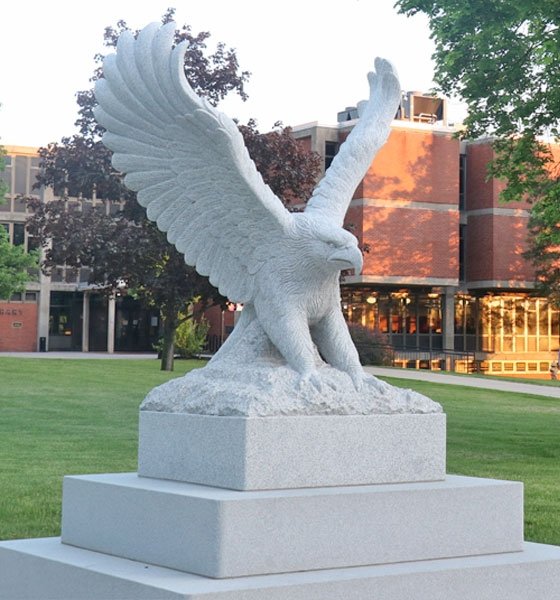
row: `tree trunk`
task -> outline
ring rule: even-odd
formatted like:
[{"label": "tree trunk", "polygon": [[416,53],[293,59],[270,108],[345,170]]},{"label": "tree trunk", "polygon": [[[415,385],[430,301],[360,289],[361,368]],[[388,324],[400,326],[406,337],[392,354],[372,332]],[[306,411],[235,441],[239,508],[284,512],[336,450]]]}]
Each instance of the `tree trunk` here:
[{"label": "tree trunk", "polygon": [[163,317],[163,342],[161,362],[161,370],[166,371],[173,371],[174,367],[174,355],[176,323],[176,318]]}]

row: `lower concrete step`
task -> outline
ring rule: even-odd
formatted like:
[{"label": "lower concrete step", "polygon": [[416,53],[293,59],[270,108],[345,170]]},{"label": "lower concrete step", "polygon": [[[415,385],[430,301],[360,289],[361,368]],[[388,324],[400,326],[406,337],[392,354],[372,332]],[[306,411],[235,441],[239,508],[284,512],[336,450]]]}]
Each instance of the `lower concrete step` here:
[{"label": "lower concrete step", "polygon": [[373,566],[224,579],[212,579],[93,552],[62,544],[58,538],[0,542],[0,597],[4,600],[299,600],[436,600],[556,600],[560,597],[560,548],[527,543],[521,552]]},{"label": "lower concrete step", "polygon": [[142,477],[131,474],[103,474],[65,477],[64,484],[62,518],[62,538],[65,543],[91,550],[210,577],[221,578],[378,564],[517,551],[521,550],[523,541],[523,488],[521,483],[450,475],[445,481],[283,490],[239,491]]}]

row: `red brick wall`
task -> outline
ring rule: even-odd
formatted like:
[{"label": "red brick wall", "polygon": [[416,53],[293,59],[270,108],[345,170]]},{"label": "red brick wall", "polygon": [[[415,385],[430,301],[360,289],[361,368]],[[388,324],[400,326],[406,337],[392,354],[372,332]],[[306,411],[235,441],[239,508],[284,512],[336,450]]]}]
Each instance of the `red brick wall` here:
[{"label": "red brick wall", "polygon": [[38,312],[36,303],[0,302],[0,351],[25,351],[30,352],[36,350],[37,336],[37,324]]},{"label": "red brick wall", "polygon": [[[530,264],[522,256],[527,244],[527,218],[519,216],[503,214],[469,214],[468,218],[466,247],[467,259],[467,281],[534,281],[534,272]],[[504,186],[503,182],[496,180],[486,181],[488,163],[493,157],[493,151],[489,142],[472,143],[467,146],[467,210],[472,211],[484,209],[528,209],[529,205],[524,202],[516,202],[504,203],[499,201],[499,195]]]},{"label": "red brick wall", "polygon": [[[210,326],[208,334],[210,336],[216,336],[220,337],[222,334],[222,309],[218,305],[205,311],[204,317],[208,322]],[[223,317],[224,332],[227,332],[229,328],[233,326],[234,322],[234,312],[228,310],[224,310]]]},{"label": "red brick wall", "polygon": [[493,263],[493,249],[494,245],[493,236],[493,219],[492,215],[482,215],[480,216],[469,216],[466,232],[466,280],[471,281],[492,280],[494,272]]},{"label": "red brick wall", "polygon": [[469,215],[467,231],[467,281],[480,281],[491,280],[515,282],[520,281],[534,281],[534,272],[532,266],[521,256],[526,248],[527,230],[527,219],[522,217],[501,215]]},{"label": "red brick wall", "polygon": [[467,210],[473,210],[485,208],[492,208],[494,205],[494,187],[492,181],[486,181],[488,163],[493,157],[493,152],[491,146],[487,143],[480,143],[467,146],[467,202],[466,206]]},{"label": "red brick wall", "polygon": [[[394,128],[387,142],[380,151],[354,195],[354,199],[364,199],[364,206],[351,206],[346,221],[354,225],[353,232],[363,244],[369,245],[369,252],[364,255],[363,275],[429,278],[447,278],[456,279],[458,275],[458,244],[459,212],[455,211],[420,209],[406,206],[410,202],[458,205],[459,187],[459,142],[450,135],[424,131]],[[394,206],[387,207],[368,205],[367,199],[374,200],[395,201]]]},{"label": "red brick wall", "polygon": [[297,138],[297,142],[306,150],[308,151],[312,151],[312,140],[311,136],[307,136],[303,137]]},{"label": "red brick wall", "polygon": [[467,210],[473,210],[485,208],[493,208],[528,209],[529,205],[525,202],[510,202],[508,203],[500,202],[499,196],[504,187],[504,182],[494,179],[486,181],[488,169],[488,163],[493,159],[494,155],[490,142],[480,142],[478,143],[468,143],[467,148]]},{"label": "red brick wall", "polygon": [[459,212],[409,209],[400,207],[392,208],[385,208],[365,206],[363,210],[363,239],[369,244],[370,250],[364,257],[363,275],[415,277],[422,278],[432,277],[445,278],[458,278],[458,234]]},{"label": "red brick wall", "polygon": [[417,202],[432,202],[458,205],[459,185],[459,142],[449,134],[441,134],[429,131],[422,131],[406,129],[393,129],[387,141],[378,154],[364,179],[363,188],[359,197],[391,199],[402,199]]}]

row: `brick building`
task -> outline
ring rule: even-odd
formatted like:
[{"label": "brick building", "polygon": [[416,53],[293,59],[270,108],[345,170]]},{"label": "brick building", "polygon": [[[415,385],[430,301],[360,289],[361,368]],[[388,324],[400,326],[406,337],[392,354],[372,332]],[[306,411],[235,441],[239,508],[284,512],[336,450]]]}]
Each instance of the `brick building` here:
[{"label": "brick building", "polygon": [[[18,199],[19,195],[43,194],[32,189],[39,167],[39,160],[36,149],[24,147],[10,147],[5,158],[6,169],[0,176],[8,184],[8,191],[4,203],[0,203],[0,226],[4,227],[12,244],[21,245],[30,250],[35,247],[33,240],[25,231],[26,203]],[[26,292],[17,295],[9,302],[0,300],[0,351],[33,351],[37,349],[39,314],[38,310],[41,287],[39,281],[28,284]]]},{"label": "brick building", "polygon": [[[362,275],[345,277],[341,285],[343,309],[348,322],[379,330],[396,351],[396,364],[436,368],[453,366],[457,371],[480,368],[494,374],[548,375],[550,363],[557,355],[560,331],[558,311],[543,298],[534,297],[534,271],[522,255],[526,246],[528,206],[521,203],[504,205],[498,202],[501,184],[494,180],[487,181],[487,163],[493,157],[490,141],[458,142],[454,128],[446,125],[445,103],[409,91],[392,126],[390,137],[375,159],[355,193],[348,212],[347,223],[367,248]],[[340,112],[337,127],[324,127],[314,123],[295,128],[294,133],[303,143],[323,156],[327,167],[336,151],[356,122],[356,109],[352,107]]]},{"label": "brick building", "polygon": [[[531,267],[521,256],[525,246],[528,207],[521,204],[502,205],[498,201],[500,183],[486,180],[486,165],[493,155],[489,142],[459,142],[452,127],[446,126],[445,101],[410,92],[405,96],[389,137],[355,192],[346,221],[366,248],[363,274],[346,276],[341,285],[343,310],[348,321],[382,331],[401,365],[466,370],[476,364],[494,374],[546,374],[558,348],[560,331],[558,311],[532,293],[534,277]],[[86,286],[87,274],[61,268],[49,278],[43,276],[21,296],[0,304],[0,350],[67,349],[82,350],[149,350],[157,335],[158,314],[142,310],[130,299],[117,297],[107,300]],[[25,206],[16,199],[19,193],[29,193],[39,164],[34,149],[8,147],[8,165],[3,177],[11,185],[7,204],[0,206],[0,219],[14,243],[34,247],[24,228]],[[357,121],[356,108],[339,112],[337,125],[325,126],[313,123],[294,128],[294,135],[309,148],[321,154],[326,168]],[[211,334],[220,340],[231,330],[234,314],[213,310]],[[41,199],[50,201],[52,190],[40,190]]]},{"label": "brick building", "polygon": [[[158,338],[158,320],[157,311],[145,311],[133,299],[118,295],[108,298],[87,284],[87,271],[62,267],[55,268],[50,277],[38,272],[23,294],[17,294],[10,299],[0,299],[0,351],[78,350],[91,351],[152,351],[152,344]],[[33,188],[39,168],[37,149],[17,146],[7,146],[6,167],[0,176],[9,186],[4,204],[0,204],[0,226],[4,226],[13,245],[21,245],[30,250],[38,246],[25,229],[25,221],[28,215],[25,202],[19,199],[19,195],[34,196],[47,203],[55,198],[51,188],[37,190]],[[90,200],[71,200],[72,210],[114,210],[110,204],[94,198]]]}]

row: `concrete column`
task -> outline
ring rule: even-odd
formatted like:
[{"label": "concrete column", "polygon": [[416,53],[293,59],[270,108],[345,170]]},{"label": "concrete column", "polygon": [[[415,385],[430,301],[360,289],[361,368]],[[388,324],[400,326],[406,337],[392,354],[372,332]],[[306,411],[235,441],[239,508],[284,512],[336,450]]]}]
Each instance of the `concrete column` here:
[{"label": "concrete column", "polygon": [[39,269],[39,294],[38,317],[37,340],[37,351],[41,351],[41,338],[45,338],[45,350],[48,351],[49,337],[50,296],[51,286],[51,278],[43,273]]},{"label": "concrete column", "polygon": [[40,339],[45,337],[45,350],[48,351],[49,333],[50,298],[50,278],[40,274],[40,288],[39,295],[38,316],[37,343],[37,352],[41,349]]},{"label": "concrete column", "polygon": [[82,352],[89,352],[89,335],[90,313],[90,294],[88,291],[84,291],[83,296],[82,321]]},{"label": "concrete column", "polygon": [[[446,287],[443,300],[443,350],[454,351],[454,330],[455,292],[455,287]],[[454,361],[450,355],[446,359],[446,370],[454,370]]]},{"label": "concrete column", "polygon": [[446,287],[444,296],[443,319],[443,333],[444,337],[443,342],[443,346],[445,350],[454,350],[454,331],[455,313],[454,315],[455,307],[455,287]]},{"label": "concrete column", "polygon": [[116,296],[112,293],[108,301],[108,309],[107,332],[107,353],[114,353],[115,347],[115,326],[116,304]]}]

